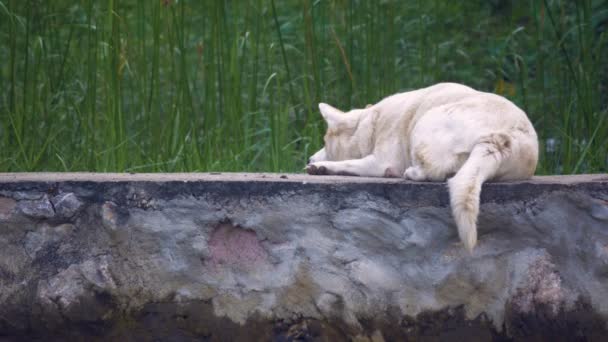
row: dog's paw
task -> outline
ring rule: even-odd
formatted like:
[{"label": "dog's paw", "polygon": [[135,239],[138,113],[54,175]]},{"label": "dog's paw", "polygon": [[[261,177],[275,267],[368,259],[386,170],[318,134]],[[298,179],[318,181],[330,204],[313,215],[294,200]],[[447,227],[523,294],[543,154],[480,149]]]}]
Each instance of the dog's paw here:
[{"label": "dog's paw", "polygon": [[325,175],[329,174],[329,173],[326,167],[321,165],[318,166],[314,164],[308,164],[305,169],[308,174],[311,175]]},{"label": "dog's paw", "polygon": [[407,179],[417,181],[424,181],[426,177],[422,169],[421,168],[417,166],[412,166],[414,167],[408,167],[405,171],[403,175],[404,178]]}]

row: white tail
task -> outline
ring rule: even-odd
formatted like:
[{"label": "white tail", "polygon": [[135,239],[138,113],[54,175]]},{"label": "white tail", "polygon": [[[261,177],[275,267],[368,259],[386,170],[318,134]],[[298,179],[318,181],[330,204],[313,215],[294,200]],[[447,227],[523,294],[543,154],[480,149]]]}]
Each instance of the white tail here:
[{"label": "white tail", "polygon": [[477,219],[479,211],[480,197],[481,189],[483,182],[494,177],[502,162],[511,151],[511,140],[508,135],[500,133],[495,133],[484,137],[478,141],[472,150],[467,160],[455,175],[448,182],[452,212],[457,225],[460,239],[463,243],[467,250],[472,251],[476,244],[477,240]]}]

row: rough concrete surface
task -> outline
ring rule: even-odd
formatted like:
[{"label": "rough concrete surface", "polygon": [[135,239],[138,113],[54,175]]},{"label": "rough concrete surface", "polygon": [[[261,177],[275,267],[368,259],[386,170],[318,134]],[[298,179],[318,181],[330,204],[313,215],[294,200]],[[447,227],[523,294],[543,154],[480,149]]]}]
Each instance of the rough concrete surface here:
[{"label": "rough concrete surface", "polygon": [[488,183],[483,186],[478,246],[471,255],[460,245],[448,205],[448,195],[445,183],[419,183],[400,180],[279,174],[176,174],[148,175],[95,174],[0,174],[0,340],[124,340],[299,341],[502,340],[601,341],[608,337],[608,175],[538,177],[526,182]]}]

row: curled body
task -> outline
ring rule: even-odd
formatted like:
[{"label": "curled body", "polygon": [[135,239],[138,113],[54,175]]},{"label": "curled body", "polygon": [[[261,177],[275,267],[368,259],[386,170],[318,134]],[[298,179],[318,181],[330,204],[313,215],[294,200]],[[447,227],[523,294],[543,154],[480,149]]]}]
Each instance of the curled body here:
[{"label": "curled body", "polygon": [[324,139],[326,145],[310,158],[306,169],[309,174],[336,174],[375,177],[402,177],[416,181],[448,181],[452,213],[457,225],[460,239],[468,250],[472,250],[477,242],[477,220],[481,187],[486,180],[518,180],[530,178],[534,174],[538,158],[538,140],[533,126],[525,113],[513,103],[498,95],[477,91],[464,85],[452,83],[442,83],[426,88],[392,95],[373,105],[345,112],[323,103],[319,104],[319,109],[328,126]]}]

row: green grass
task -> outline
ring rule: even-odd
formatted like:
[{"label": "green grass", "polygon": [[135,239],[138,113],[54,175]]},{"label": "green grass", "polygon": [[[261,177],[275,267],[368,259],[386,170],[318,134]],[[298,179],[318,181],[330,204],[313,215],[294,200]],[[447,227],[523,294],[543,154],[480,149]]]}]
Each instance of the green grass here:
[{"label": "green grass", "polygon": [[343,109],[365,106],[391,94],[444,81],[454,81],[507,96],[528,112],[540,136],[542,154],[537,174],[608,172],[608,0],[453,1],[259,0],[221,1],[203,0],[80,0],[0,0],[0,171],[117,171],[121,172],[192,171],[301,171],[307,158],[321,146],[325,128],[315,105],[322,100]]}]

